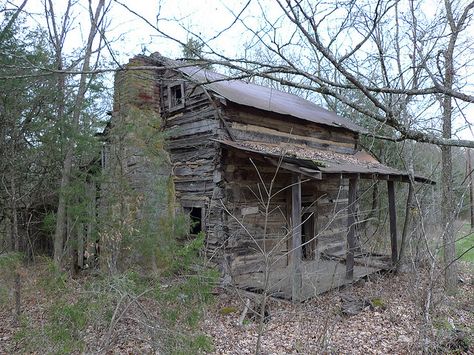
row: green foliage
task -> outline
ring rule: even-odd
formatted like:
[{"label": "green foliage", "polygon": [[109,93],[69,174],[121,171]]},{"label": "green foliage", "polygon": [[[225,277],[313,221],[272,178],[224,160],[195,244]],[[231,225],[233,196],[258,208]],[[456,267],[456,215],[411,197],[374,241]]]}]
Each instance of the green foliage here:
[{"label": "green foliage", "polygon": [[5,283],[3,281],[0,285],[0,307],[7,305],[10,301],[9,289]]},{"label": "green foliage", "polygon": [[9,273],[13,270],[14,270],[22,264],[23,256],[21,253],[15,252],[8,252],[10,253],[0,254],[0,274],[3,275]]},{"label": "green foliage", "polygon": [[[178,251],[181,247],[177,241],[189,232],[189,220],[182,214],[176,213],[174,184],[170,174],[171,168],[169,157],[164,148],[165,135],[161,130],[161,118],[152,110],[135,106],[134,101],[129,98],[123,104],[125,108],[116,119],[110,133],[110,155],[109,166],[104,173],[104,181],[108,182],[104,191],[107,209],[100,233],[103,255],[107,260],[107,265],[112,273],[134,266],[160,273],[173,273],[182,267],[176,263],[178,256],[183,263],[188,264],[190,259],[186,258],[187,248],[183,255],[178,255]],[[142,174],[136,180],[123,168],[131,159]],[[137,90],[147,92],[146,79]],[[118,87],[119,99],[127,98],[127,92],[123,93]],[[146,182],[140,180],[146,176]]]},{"label": "green foliage", "polygon": [[446,330],[450,331],[453,330],[453,326],[446,317],[440,316],[433,320],[433,326],[438,330]]},{"label": "green foliage", "polygon": [[245,326],[250,325],[252,321],[251,320],[246,318],[246,319],[243,320],[243,325]]},{"label": "green foliage", "polygon": [[88,298],[84,297],[75,298],[75,290],[71,285],[67,274],[60,271],[52,260],[45,258],[38,260],[38,264],[34,267],[37,269],[37,286],[36,291],[44,292],[51,301],[48,305],[45,311],[46,321],[40,325],[31,322],[28,318],[29,314],[25,313],[20,320],[20,327],[14,336],[21,345],[25,352],[46,352],[52,354],[68,354],[74,352],[81,352],[84,347],[82,332],[88,324],[95,310],[89,302]]},{"label": "green foliage", "polygon": [[174,248],[175,248],[174,253],[175,255],[173,263],[170,266],[170,271],[177,273],[179,272],[184,273],[188,271],[191,265],[192,265],[196,262],[199,255],[199,251],[204,248],[205,238],[205,232],[200,232],[196,237],[188,241],[183,245],[175,245]]},{"label": "green foliage", "polygon": [[76,303],[70,304],[64,299],[60,299],[51,305],[47,312],[48,320],[44,327],[34,327],[24,316],[20,324],[20,328],[15,335],[16,340],[23,344],[25,350],[29,352],[44,352],[46,348],[50,354],[69,354],[75,352],[82,352],[85,346],[82,333],[93,315],[91,309],[86,300],[82,299]]},{"label": "green foliage", "polygon": [[202,52],[204,47],[204,43],[201,41],[195,38],[189,37],[185,45],[183,45],[182,52],[182,53],[185,58],[189,58],[198,59],[202,57]]},{"label": "green foliage", "polygon": [[212,70],[212,65],[209,63],[203,63],[205,43],[200,40],[201,39],[190,37],[187,41],[182,47],[182,54],[185,59],[193,61],[194,58],[199,65],[209,70]]},{"label": "green foliage", "polygon": [[40,287],[48,294],[52,296],[60,294],[66,291],[67,287],[68,277],[67,273],[59,269],[55,262],[51,259],[47,258],[42,258],[42,265],[45,269],[44,274],[40,277],[39,282]]},{"label": "green foliage", "polygon": [[193,335],[185,337],[179,336],[178,339],[182,342],[182,346],[174,351],[170,352],[173,354],[180,355],[207,353],[212,352],[213,346],[212,339],[205,335],[199,334],[197,335]]},{"label": "green foliage", "polygon": [[165,339],[165,346],[174,354],[188,354],[212,351],[212,344],[209,338],[201,334],[195,334],[191,331],[197,328],[206,306],[214,300],[212,290],[217,281],[219,274],[216,270],[207,268],[202,265],[199,253],[204,245],[204,234],[200,233],[197,237],[174,251],[173,261],[169,269],[169,278],[164,283],[154,289],[154,298],[163,305],[162,310],[163,318],[170,329],[175,329],[171,333],[175,335]]},{"label": "green foliage", "polygon": [[60,354],[88,352],[84,337],[86,329],[92,328],[103,334],[119,319],[122,312],[126,311],[129,317],[143,317],[142,308],[133,306],[138,302],[148,305],[153,304],[153,308],[160,311],[158,316],[149,315],[142,320],[160,329],[160,336],[154,340],[166,353],[177,354],[194,354],[212,351],[212,340],[199,331],[199,325],[206,307],[213,302],[212,290],[218,278],[218,272],[202,265],[199,253],[203,245],[203,235],[194,240],[189,241],[178,254],[178,248],[174,249],[173,265],[182,265],[182,269],[169,272],[168,277],[162,278],[143,273],[141,267],[112,275],[101,275],[72,282],[65,273],[59,271],[52,260],[42,258],[36,267],[39,291],[46,293],[51,301],[45,311],[45,320],[40,324],[28,319],[28,313],[22,318],[21,325],[15,336],[23,352],[44,352]]},{"label": "green foliage", "polygon": [[75,303],[71,304],[64,300],[61,300],[53,305],[50,310],[50,321],[46,331],[48,335],[54,343],[61,344],[60,348],[67,349],[64,353],[71,351],[75,346],[79,345],[80,339],[80,332],[86,327],[89,315],[88,312],[88,303],[84,298]]},{"label": "green foliage", "polygon": [[48,234],[52,235],[54,232],[56,224],[56,214],[53,212],[49,212],[44,216],[41,227],[41,230]]},{"label": "green foliage", "polygon": [[[3,1],[0,5],[2,16],[0,20],[0,32],[2,36],[0,43],[0,75],[3,79],[0,88],[0,129],[3,138],[0,142],[0,179],[8,186],[15,182],[19,203],[38,207],[40,203],[46,205],[48,210],[53,209],[58,193],[67,195],[68,215],[73,222],[80,222],[87,214],[81,185],[96,167],[91,164],[98,155],[100,145],[96,135],[101,124],[100,117],[104,116],[105,109],[101,105],[107,92],[100,76],[91,76],[85,101],[81,111],[79,124],[73,123],[71,113],[75,104],[75,92],[78,86],[78,76],[42,75],[43,70],[57,69],[58,63],[51,47],[48,32],[43,28],[33,26],[28,22],[26,13],[22,12],[11,27],[7,27],[12,16],[11,7]],[[71,186],[64,191],[57,191],[66,148],[74,146],[74,162],[71,177]],[[30,225],[41,228],[42,236],[52,236],[55,226],[54,214],[49,214],[42,218],[34,214]],[[63,67],[73,68],[80,62],[75,58],[65,56],[62,60]],[[0,192],[0,200],[8,203],[7,190],[2,188]],[[58,81],[65,80],[65,90],[58,90]],[[3,239],[4,234],[0,232],[0,248],[6,243]],[[33,253],[37,252],[35,243],[32,243]],[[26,245],[26,240],[19,245]]]},{"label": "green foliage", "polygon": [[372,308],[377,309],[386,309],[386,305],[385,301],[381,298],[372,298],[370,301]]}]

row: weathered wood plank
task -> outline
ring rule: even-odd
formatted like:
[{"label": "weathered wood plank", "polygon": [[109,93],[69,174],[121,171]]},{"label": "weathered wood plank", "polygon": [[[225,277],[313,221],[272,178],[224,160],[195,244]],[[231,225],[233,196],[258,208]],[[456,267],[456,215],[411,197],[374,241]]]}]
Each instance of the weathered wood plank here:
[{"label": "weathered wood plank", "polygon": [[346,279],[353,279],[354,273],[354,253],[356,245],[355,225],[356,217],[355,219],[356,207],[357,189],[358,181],[358,177],[353,177],[349,179],[349,193],[348,210],[347,227],[348,231],[347,238],[347,246],[346,269]]},{"label": "weathered wood plank", "polygon": [[169,133],[170,138],[174,138],[202,133],[209,132],[215,132],[219,126],[218,121],[211,119],[203,119],[198,121],[194,121],[180,125],[173,126],[169,128]]},{"label": "weathered wood plank", "polygon": [[396,212],[395,195],[395,191],[394,182],[390,180],[387,181],[388,199],[389,211],[390,229],[391,251],[391,257],[392,265],[395,266],[398,261],[398,257],[397,234],[397,219]]},{"label": "weathered wood plank", "polygon": [[298,135],[315,137],[330,141],[350,143],[355,145],[357,137],[356,133],[340,128],[330,127],[310,122],[308,122],[282,115],[274,114],[270,117],[262,111],[253,109],[249,109],[239,106],[233,107],[231,105],[225,109],[225,115],[230,119],[228,120],[248,124],[257,124],[258,126],[276,129],[282,132],[290,133]]},{"label": "weathered wood plank", "polygon": [[300,299],[300,294],[302,286],[301,263],[301,252],[302,254],[301,244],[301,175],[294,173],[292,179],[292,238],[291,261],[291,270],[292,298],[293,302],[298,302]]},{"label": "weathered wood plank", "polygon": [[199,161],[188,162],[176,163],[174,167],[174,172],[177,177],[193,175],[198,176],[205,174],[214,173],[215,166],[212,160],[197,160]]},{"label": "weathered wood plank", "polygon": [[354,151],[354,143],[352,142],[330,141],[310,136],[307,132],[306,135],[300,134],[296,134],[292,132],[284,132],[271,128],[264,127],[253,124],[243,124],[236,122],[232,122],[231,128],[236,137],[242,136],[242,139],[246,139],[251,140],[252,137],[261,138],[256,140],[260,140],[265,137],[267,141],[272,139],[272,142],[298,142],[323,148],[345,148],[349,152]]},{"label": "weathered wood plank", "polygon": [[198,134],[190,137],[181,137],[176,139],[170,140],[166,142],[166,148],[170,150],[173,153],[174,150],[187,149],[200,147],[205,146],[211,146],[210,139],[214,137],[214,133]]}]

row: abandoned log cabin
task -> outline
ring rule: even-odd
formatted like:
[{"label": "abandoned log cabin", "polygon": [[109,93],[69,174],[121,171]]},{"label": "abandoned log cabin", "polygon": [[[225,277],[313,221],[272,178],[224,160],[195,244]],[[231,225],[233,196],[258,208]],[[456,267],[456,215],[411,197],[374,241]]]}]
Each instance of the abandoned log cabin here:
[{"label": "abandoned log cabin", "polygon": [[[165,149],[170,165],[152,173],[147,163],[139,164],[140,147],[132,147],[124,165],[135,188],[147,193],[154,193],[148,186],[157,176],[172,177],[173,206],[188,213],[194,222],[191,233],[205,232],[208,258],[218,266],[225,281],[246,290],[261,290],[265,287],[274,295],[295,300],[302,300],[392,265],[397,261],[397,240],[394,181],[409,182],[409,174],[384,165],[359,147],[358,140],[364,129],[352,122],[295,95],[227,77],[184,62],[174,61],[155,54],[148,56],[138,56],[130,60],[128,68],[141,67],[145,70],[120,71],[116,77],[114,103],[111,125],[125,116],[131,118],[130,109],[153,112],[156,122],[145,123],[151,127],[158,122],[165,137]],[[358,179],[378,179],[387,181],[390,226],[391,254],[388,258],[364,255],[356,234]],[[123,144],[123,140],[110,140],[104,152],[104,162],[112,159],[113,144]],[[426,178],[415,176],[417,182],[430,183]]]}]

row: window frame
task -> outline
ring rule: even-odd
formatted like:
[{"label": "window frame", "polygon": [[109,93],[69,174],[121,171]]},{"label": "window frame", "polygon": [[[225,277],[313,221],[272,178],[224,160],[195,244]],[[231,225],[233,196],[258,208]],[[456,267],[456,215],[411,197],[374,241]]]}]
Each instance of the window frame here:
[{"label": "window frame", "polygon": [[[169,111],[173,111],[181,109],[185,107],[185,87],[184,82],[176,82],[169,84],[167,88],[168,98],[168,107]],[[177,99],[176,101],[175,94],[178,87],[180,89],[181,95],[180,102],[176,103]]]}]

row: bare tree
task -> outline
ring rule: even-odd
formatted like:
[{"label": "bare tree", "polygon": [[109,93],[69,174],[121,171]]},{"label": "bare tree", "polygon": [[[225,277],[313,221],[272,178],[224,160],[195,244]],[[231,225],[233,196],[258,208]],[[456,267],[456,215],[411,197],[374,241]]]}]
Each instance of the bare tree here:
[{"label": "bare tree", "polygon": [[[453,214],[453,197],[452,156],[451,147],[442,146],[442,180],[441,184],[442,190],[442,221],[444,228],[443,238],[444,244],[445,280],[447,289],[451,292],[456,290],[457,282],[456,261],[455,234],[453,224],[455,217]],[[449,40],[447,48],[443,50],[441,56],[444,57],[444,64],[439,57],[439,67],[444,66],[443,80],[444,86],[449,90],[453,90],[455,83],[456,76],[455,61],[455,52],[459,39],[466,25],[470,12],[474,7],[474,2],[471,2],[457,13],[453,12],[453,7],[450,1],[446,0],[444,2],[446,15],[449,27],[448,36]],[[450,139],[452,134],[453,108],[453,98],[445,93],[442,98],[442,134],[444,139]],[[437,80],[433,78],[433,82],[437,83]]]},{"label": "bare tree", "polygon": [[[91,60],[94,53],[94,42],[104,17],[104,10],[105,0],[99,0],[95,9],[92,9],[92,3],[89,2],[90,27],[83,55],[81,72],[77,92],[74,99],[74,105],[71,113],[73,130],[78,130],[85,97],[88,86],[88,76],[87,72],[91,69]],[[61,266],[64,251],[63,250],[67,222],[66,213],[67,202],[64,192],[70,183],[72,167],[73,167],[75,145],[73,141],[67,147],[64,157],[61,178],[59,199],[56,220],[56,228],[54,238],[54,258],[57,265]],[[49,0],[45,5],[45,13],[49,28],[50,37],[55,49],[56,55],[57,67],[60,72],[63,68],[63,48],[65,39],[69,29],[70,24],[68,21],[70,9],[73,4],[71,0],[68,1],[64,17],[62,23],[58,24],[54,9],[53,2]],[[64,119],[65,113],[65,79],[64,74],[60,74],[58,78],[58,88],[62,94],[57,107],[57,113],[58,119]]]}]

